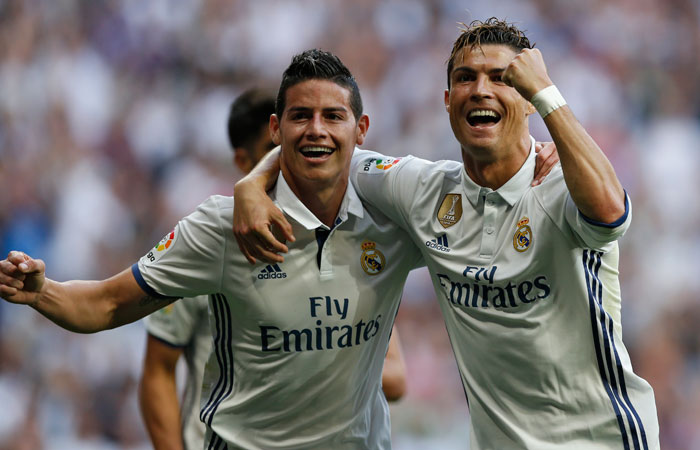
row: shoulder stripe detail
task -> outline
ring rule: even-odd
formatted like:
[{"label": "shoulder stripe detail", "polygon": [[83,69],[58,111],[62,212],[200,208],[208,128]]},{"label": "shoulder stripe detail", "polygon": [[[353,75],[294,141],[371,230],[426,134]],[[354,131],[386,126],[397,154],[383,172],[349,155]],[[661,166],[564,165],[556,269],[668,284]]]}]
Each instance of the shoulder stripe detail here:
[{"label": "shoulder stripe detail", "polygon": [[608,228],[615,228],[623,224],[626,220],[629,214],[629,207],[628,198],[625,190],[625,210],[623,214],[620,218],[615,221],[611,223],[600,222],[589,218],[579,211],[579,213],[584,220],[590,224],[597,226]]},{"label": "shoulder stripe detail", "polygon": [[159,298],[163,299],[168,298],[174,298],[170,297],[157,293],[154,289],[149,286],[143,277],[138,267],[138,263],[134,263],[131,268],[132,273],[136,281],[144,292],[150,296],[155,298]]},{"label": "shoulder stripe detail", "polygon": [[234,373],[233,368],[232,329],[231,312],[226,297],[220,294],[213,294],[211,304],[216,326],[216,334],[213,348],[219,368],[219,377],[215,386],[212,390],[209,398],[207,402],[200,412],[200,420],[210,427],[214,415],[218,407],[231,392],[233,387],[233,377]]},{"label": "shoulder stripe detail", "polygon": [[648,446],[644,426],[627,393],[622,365],[615,344],[612,319],[603,308],[602,299],[602,282],[599,277],[599,269],[602,263],[603,253],[584,249],[582,260],[588,292],[590,316],[595,350],[602,382],[615,412],[620,430],[624,449],[630,450],[630,439],[635,450],[648,450]]}]

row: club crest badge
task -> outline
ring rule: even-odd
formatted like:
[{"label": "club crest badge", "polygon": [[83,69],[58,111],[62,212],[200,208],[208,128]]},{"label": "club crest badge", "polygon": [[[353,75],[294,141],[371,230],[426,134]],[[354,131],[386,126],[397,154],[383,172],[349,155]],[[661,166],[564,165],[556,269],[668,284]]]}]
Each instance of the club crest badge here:
[{"label": "club crest badge", "polygon": [[449,228],[455,224],[461,219],[463,211],[462,209],[461,194],[446,194],[437,213],[438,222],[445,228]]},{"label": "club crest badge", "polygon": [[386,261],[384,256],[376,247],[376,243],[371,241],[364,241],[362,244],[361,265],[362,269],[369,275],[377,275],[384,269]]},{"label": "club crest badge", "polygon": [[516,251],[520,252],[524,252],[532,246],[533,242],[533,236],[531,228],[529,225],[529,218],[524,217],[517,223],[517,228],[514,234],[513,239],[513,244]]}]

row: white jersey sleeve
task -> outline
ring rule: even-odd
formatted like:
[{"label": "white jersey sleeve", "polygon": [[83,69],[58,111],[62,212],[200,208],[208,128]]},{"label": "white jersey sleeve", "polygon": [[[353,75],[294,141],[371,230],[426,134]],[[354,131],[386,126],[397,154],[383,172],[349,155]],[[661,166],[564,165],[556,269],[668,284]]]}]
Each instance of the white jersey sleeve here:
[{"label": "white jersey sleeve", "polygon": [[563,227],[562,232],[571,234],[572,240],[582,247],[605,251],[609,250],[610,244],[618,240],[625,233],[631,222],[631,204],[626,193],[625,196],[625,212],[618,220],[609,224],[595,221],[586,217],[579,211],[572,198],[565,183],[561,167],[557,166],[545,179],[543,183],[543,189],[534,190],[536,199],[542,206],[545,211],[556,224]]},{"label": "white jersey sleeve", "polygon": [[180,221],[174,229],[169,233],[131,269],[143,289],[151,295],[173,297],[191,297],[219,292],[221,288],[224,256],[229,243],[224,230],[225,225],[230,227],[233,204],[231,197],[212,196],[198,207],[196,211]]},{"label": "white jersey sleeve", "polygon": [[391,157],[367,150],[355,149],[351,162],[350,179],[359,195],[363,200],[378,209],[404,229],[410,229],[408,218],[420,186],[421,173],[425,170],[425,165],[432,163],[412,156],[408,156],[397,158]]}]

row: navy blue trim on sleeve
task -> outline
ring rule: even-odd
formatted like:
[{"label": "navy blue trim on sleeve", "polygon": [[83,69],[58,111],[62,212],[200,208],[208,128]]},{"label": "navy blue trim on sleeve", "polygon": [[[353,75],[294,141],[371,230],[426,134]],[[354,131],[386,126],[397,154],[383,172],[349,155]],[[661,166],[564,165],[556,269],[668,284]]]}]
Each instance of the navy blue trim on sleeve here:
[{"label": "navy blue trim on sleeve", "polygon": [[624,191],[625,195],[625,211],[623,215],[618,219],[612,223],[608,223],[596,221],[587,217],[579,210],[580,216],[587,222],[592,225],[604,227],[609,228],[615,228],[623,224],[626,220],[628,216],[629,212],[628,198],[626,191]]},{"label": "navy blue trim on sleeve", "polygon": [[165,299],[169,299],[176,298],[178,297],[169,297],[158,293],[154,290],[148,285],[140,272],[138,267],[138,263],[134,263],[132,266],[132,273],[135,279],[144,292],[150,296],[156,298]]},{"label": "navy blue trim on sleeve", "polygon": [[177,344],[174,344],[160,337],[155,335],[150,332],[146,333],[151,337],[162,343],[167,346],[174,349],[183,349],[188,345],[186,344],[181,345]]}]

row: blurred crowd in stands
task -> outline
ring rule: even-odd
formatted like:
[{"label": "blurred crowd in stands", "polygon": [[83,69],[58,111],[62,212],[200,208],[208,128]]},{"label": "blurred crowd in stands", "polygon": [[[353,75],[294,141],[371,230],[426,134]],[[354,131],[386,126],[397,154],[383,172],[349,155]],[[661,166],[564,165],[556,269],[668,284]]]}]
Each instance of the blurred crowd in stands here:
[{"label": "blurred crowd in stands", "polygon": [[[396,155],[412,154],[431,159],[461,159],[443,104],[447,58],[460,23],[496,16],[518,23],[542,51],[551,76],[574,111],[612,161],[633,203],[633,226],[620,242],[624,336],[636,371],[654,386],[659,410],[662,446],[666,450],[700,449],[700,200],[700,2],[696,0],[490,0],[101,0],[0,0],[0,255],[17,248],[46,261],[50,278],[100,279],[127,268],[170,231],[176,222],[212,193],[230,194],[239,175],[234,168],[224,129],[230,102],[247,87],[276,87],[293,54],[314,46],[337,53],[357,77],[371,124],[365,147]],[[0,302],[0,450],[150,448],[134,396],[146,338],[141,322],[95,335],[76,335],[56,327],[29,308]],[[467,405],[427,271],[414,272],[397,318],[408,367],[408,395],[391,409],[395,449],[468,449]],[[550,140],[541,118],[532,116],[531,129],[537,140]]]}]

